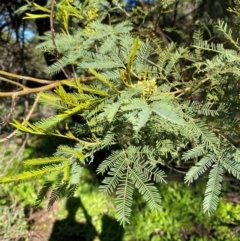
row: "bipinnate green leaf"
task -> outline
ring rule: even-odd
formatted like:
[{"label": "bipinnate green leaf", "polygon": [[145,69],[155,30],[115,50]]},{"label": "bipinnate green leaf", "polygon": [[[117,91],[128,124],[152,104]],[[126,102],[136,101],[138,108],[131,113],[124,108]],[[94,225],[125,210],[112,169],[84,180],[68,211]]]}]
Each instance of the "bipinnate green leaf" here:
[{"label": "bipinnate green leaf", "polygon": [[137,117],[137,119],[133,126],[134,131],[139,132],[141,128],[145,126],[145,125],[149,119],[152,113],[152,110],[150,108],[146,108],[138,112]]},{"label": "bipinnate green leaf", "polygon": [[220,193],[221,191],[221,185],[223,177],[224,172],[220,162],[216,162],[213,166],[211,171],[210,172],[209,176],[209,180],[208,180],[203,203],[203,209],[204,213],[206,212],[210,215],[216,210]]},{"label": "bipinnate green leaf", "polygon": [[132,181],[130,177],[130,173],[127,171],[123,176],[122,174],[121,182],[117,189],[116,193],[115,204],[116,202],[117,216],[117,220],[124,226],[127,224],[125,223],[130,223],[130,221],[129,219],[131,215],[132,210],[133,194],[134,188],[132,185]]},{"label": "bipinnate green leaf", "polygon": [[154,184],[149,181],[141,172],[135,172],[131,169],[130,168],[131,178],[132,176],[132,181],[139,192],[143,197],[146,202],[152,211],[153,210],[161,210],[161,205],[160,207],[161,199],[160,195],[157,189],[154,185]]},{"label": "bipinnate green leaf", "polygon": [[240,163],[239,163],[234,160],[230,160],[232,159],[226,157],[222,159],[222,165],[226,171],[230,174],[231,174],[238,179],[240,179]]},{"label": "bipinnate green leaf", "polygon": [[45,182],[41,189],[38,193],[37,198],[35,204],[35,206],[37,206],[43,201],[47,194],[51,189],[54,184],[54,182],[52,181],[49,181]]},{"label": "bipinnate green leaf", "polygon": [[159,102],[154,102],[151,104],[152,110],[155,113],[164,119],[178,125],[186,125],[186,122],[183,117],[182,117],[175,111],[174,110],[173,106],[168,103],[169,102],[161,101],[157,101]]},{"label": "bipinnate green leaf", "polygon": [[121,151],[113,151],[109,157],[108,157],[103,161],[101,163],[97,169],[97,174],[104,174],[106,172],[115,165],[116,162],[121,162],[124,158],[124,153]]},{"label": "bipinnate green leaf", "polygon": [[209,155],[204,157],[198,162],[197,162],[195,166],[191,167],[189,171],[187,173],[185,177],[185,182],[190,183],[191,183],[195,180],[207,170],[212,165],[215,160],[215,155],[213,154],[214,155]]},{"label": "bipinnate green leaf", "polygon": [[40,158],[28,159],[23,161],[23,164],[26,166],[32,166],[43,165],[47,165],[51,164],[64,162],[68,160],[67,158],[55,156],[54,157]]},{"label": "bipinnate green leaf", "polygon": [[116,163],[118,164],[114,166],[116,167],[111,168],[109,172],[108,173],[109,177],[105,177],[102,183],[104,183],[98,188],[106,195],[110,195],[114,190],[115,192],[116,187],[117,187],[121,180],[122,175],[123,175],[126,168],[125,165],[124,161],[120,162],[122,163]]},{"label": "bipinnate green leaf", "polygon": [[9,182],[18,181],[26,180],[39,176],[41,176],[48,172],[52,172],[59,171],[63,169],[63,166],[56,165],[55,167],[54,165],[52,166],[43,167],[43,168],[30,171],[23,172],[18,174],[14,176],[8,177],[7,176],[0,179],[0,183],[5,183]]}]

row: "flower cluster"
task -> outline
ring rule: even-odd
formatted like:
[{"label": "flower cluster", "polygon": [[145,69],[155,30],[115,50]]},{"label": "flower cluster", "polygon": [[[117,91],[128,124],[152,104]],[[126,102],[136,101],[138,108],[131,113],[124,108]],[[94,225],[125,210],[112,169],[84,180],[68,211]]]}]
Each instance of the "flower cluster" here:
[{"label": "flower cluster", "polygon": [[98,16],[98,9],[95,3],[93,6],[93,9],[89,10],[87,13],[88,16],[90,20],[93,20],[97,18]]},{"label": "flower cluster", "polygon": [[138,81],[137,85],[145,85],[145,90],[144,88],[143,94],[144,96],[152,93],[156,90],[157,90],[157,88],[156,79],[155,78],[151,79],[152,80],[145,82],[147,81]]},{"label": "flower cluster", "polygon": [[87,15],[90,20],[90,21],[86,26],[84,29],[84,32],[87,33],[92,34],[96,33],[96,29],[95,29],[91,27],[91,23],[92,23],[94,19],[98,18],[99,14],[98,16],[98,9],[96,5],[94,3],[93,8],[94,9],[90,9],[87,13]]}]

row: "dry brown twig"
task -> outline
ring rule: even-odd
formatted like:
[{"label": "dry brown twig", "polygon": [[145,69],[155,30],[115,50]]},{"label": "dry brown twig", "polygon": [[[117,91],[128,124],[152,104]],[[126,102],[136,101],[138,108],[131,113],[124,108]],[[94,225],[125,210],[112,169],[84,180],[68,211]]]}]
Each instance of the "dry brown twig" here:
[{"label": "dry brown twig", "polygon": [[11,117],[14,111],[17,101],[17,100],[16,96],[12,96],[12,98],[10,110],[8,114],[3,120],[0,124],[1,129],[2,128],[6,126],[8,124]]}]

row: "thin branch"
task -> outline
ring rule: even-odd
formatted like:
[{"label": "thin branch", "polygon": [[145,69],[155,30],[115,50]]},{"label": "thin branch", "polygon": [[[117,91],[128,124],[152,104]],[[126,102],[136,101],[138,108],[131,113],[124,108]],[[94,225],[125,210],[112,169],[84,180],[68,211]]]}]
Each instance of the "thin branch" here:
[{"label": "thin branch", "polygon": [[160,37],[161,37],[162,40],[165,46],[165,47],[169,45],[169,42],[167,38],[160,27],[159,24],[160,19],[162,15],[162,13],[161,15],[162,10],[160,7],[158,16],[153,18],[153,24],[155,29],[155,33]]},{"label": "thin branch", "polygon": [[[55,0],[51,0],[51,6],[50,23],[50,28],[51,32],[52,42],[55,48],[55,56],[57,60],[60,60],[61,58],[61,56],[58,50],[57,44],[55,40],[55,33],[53,20],[54,18],[54,8]],[[64,67],[60,69],[62,70],[62,71],[66,77],[66,78],[70,78],[71,74],[70,73],[66,67]]]},{"label": "thin branch", "polygon": [[181,171],[169,165],[165,164],[168,168],[172,170],[182,174],[186,174],[188,172],[182,171]]},{"label": "thin branch", "polygon": [[[33,93],[40,92],[52,89],[62,84],[64,85],[73,82],[77,81],[76,80],[75,78],[60,80],[59,82],[58,80],[52,81],[41,79],[34,78],[26,76],[23,76],[2,71],[0,71],[0,74],[11,77],[24,80],[29,80],[33,82],[41,83],[42,84],[46,84],[45,86],[33,88],[29,88],[15,81],[10,80],[2,77],[0,77],[0,80],[7,82],[20,87],[23,89],[21,90],[10,92],[0,92],[0,97],[13,97],[25,95]],[[78,81],[84,82],[89,81],[96,80],[96,76],[89,76],[87,77],[77,77]]]},{"label": "thin branch", "polygon": [[176,93],[180,93],[181,94],[176,97],[179,97],[184,94],[191,94],[193,93],[198,89],[205,83],[211,79],[208,77],[206,77],[206,78],[200,81],[199,81],[197,85],[192,87],[188,87],[184,89],[177,91],[175,91],[175,95]]},{"label": "thin branch", "polygon": [[180,94],[176,97],[179,97],[184,94],[188,93],[192,93],[196,91],[198,89],[206,82],[211,79],[207,77],[207,78],[204,79],[200,81],[199,82],[196,86],[192,87],[187,87],[183,89],[175,90],[177,91],[165,92],[159,92],[162,94],[167,94],[171,95]]},{"label": "thin branch", "polygon": [[55,82],[42,87],[32,88],[24,87],[24,89],[19,91],[11,92],[0,92],[0,97],[10,97],[26,95],[32,93],[40,92],[52,89],[60,85],[62,83],[59,81],[57,81]]},{"label": "thin branch", "polygon": [[0,76],[0,80],[1,80],[5,82],[7,82],[20,87],[23,89],[25,88],[25,86],[15,81],[10,80]]},{"label": "thin branch", "polygon": [[13,114],[17,101],[17,100],[16,96],[13,96],[12,99],[10,110],[9,114],[3,119],[2,123],[0,123],[0,127],[2,128],[8,124],[11,116]]},{"label": "thin branch", "polygon": [[125,15],[126,13],[127,18],[128,17],[132,16],[124,9],[119,5],[117,1],[112,1],[112,3],[116,6],[117,6],[117,8],[115,7],[114,9],[113,7],[113,10],[115,10],[115,8],[117,9],[120,9]]},{"label": "thin branch", "polygon": [[50,80],[40,79],[27,76],[22,76],[17,74],[13,74],[8,72],[2,71],[0,71],[0,75],[2,75],[14,78],[21,80],[25,80],[34,82],[42,84],[49,84],[55,82],[55,79],[54,81]]},{"label": "thin branch", "polygon": [[[26,121],[28,121],[31,117],[33,113],[33,112],[35,109],[39,100],[40,94],[41,93],[39,93],[36,98],[33,105],[32,106],[28,114],[25,119],[22,123],[22,125],[25,125]],[[8,140],[17,133],[18,130],[16,130],[4,138],[0,139],[0,143],[3,142],[4,142]]]}]

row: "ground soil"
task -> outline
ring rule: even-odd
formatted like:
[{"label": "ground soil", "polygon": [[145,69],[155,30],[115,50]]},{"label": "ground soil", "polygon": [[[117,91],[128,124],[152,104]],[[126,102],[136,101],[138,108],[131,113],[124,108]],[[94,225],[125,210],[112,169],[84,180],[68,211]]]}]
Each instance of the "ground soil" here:
[{"label": "ground soil", "polygon": [[59,219],[58,214],[60,209],[62,205],[62,201],[56,201],[50,210],[44,209],[39,210],[35,212],[31,211],[30,212],[29,217],[29,221],[31,224],[31,228],[28,235],[29,240],[34,241],[48,241],[52,233],[53,228],[55,221]]}]

